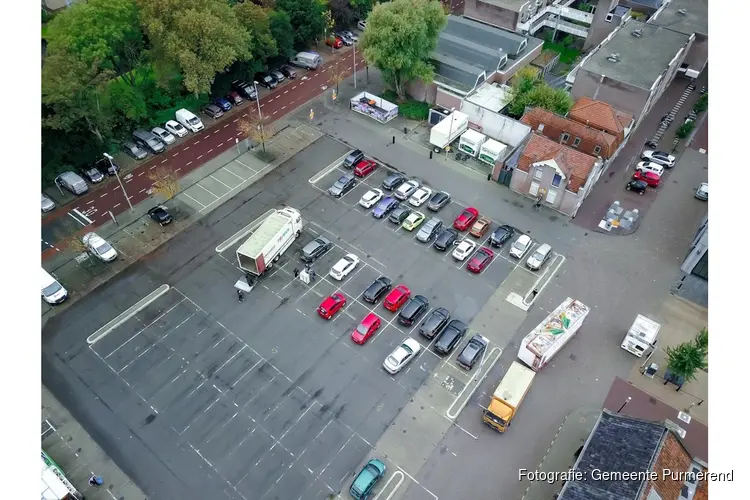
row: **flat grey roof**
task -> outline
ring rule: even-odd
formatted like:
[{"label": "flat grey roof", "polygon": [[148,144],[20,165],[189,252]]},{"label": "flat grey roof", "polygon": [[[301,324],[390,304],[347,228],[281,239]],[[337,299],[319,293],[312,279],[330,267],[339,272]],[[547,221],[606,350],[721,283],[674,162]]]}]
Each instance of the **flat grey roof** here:
[{"label": "flat grey roof", "polygon": [[462,16],[449,15],[447,19],[447,24],[443,31],[450,34],[469,40],[479,45],[495,49],[501,49],[511,56],[515,56],[519,51],[518,49],[524,40],[532,37],[527,37],[499,28],[466,18]]},{"label": "flat grey roof", "polygon": [[708,35],[708,0],[673,0],[664,6],[662,11],[656,17],[652,17],[649,21],[650,24],[654,24],[688,35],[695,33]]},{"label": "flat grey roof", "polygon": [[461,60],[449,54],[435,51],[431,55],[432,62],[435,67],[433,81],[444,84],[465,92],[472,90],[476,84],[478,78],[485,70],[480,67]]},{"label": "flat grey roof", "polygon": [[[663,73],[680,49],[684,47],[689,39],[688,35],[657,26],[636,21],[630,21],[617,30],[612,39],[597,49],[584,63],[580,68],[598,75],[602,74],[611,79],[644,89],[650,89],[658,77]],[[619,54],[619,62],[613,62],[607,59],[612,54]],[[639,38],[633,35],[634,30],[641,30],[642,34]]]}]

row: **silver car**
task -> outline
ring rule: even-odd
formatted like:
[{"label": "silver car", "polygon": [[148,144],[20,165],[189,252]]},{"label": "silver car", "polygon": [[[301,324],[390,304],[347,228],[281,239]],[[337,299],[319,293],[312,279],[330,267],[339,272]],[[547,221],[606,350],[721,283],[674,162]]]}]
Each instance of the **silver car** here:
[{"label": "silver car", "polygon": [[436,217],[433,217],[423,224],[422,225],[416,236],[417,240],[424,243],[428,242],[434,238],[442,228],[443,224],[441,220]]},{"label": "silver car", "polygon": [[401,371],[411,360],[415,358],[421,349],[420,344],[415,340],[409,337],[384,360],[383,367],[389,374],[395,374]]},{"label": "silver car", "polygon": [[43,193],[42,194],[42,204],[41,208],[42,212],[48,212],[54,209],[56,206],[53,200],[47,196]]},{"label": "silver car", "polygon": [[83,236],[82,241],[89,252],[103,262],[110,262],[116,259],[118,255],[116,250],[105,240],[95,233],[91,232]]},{"label": "silver car", "polygon": [[708,183],[701,183],[701,184],[697,189],[695,193],[695,198],[705,201],[708,201]]},{"label": "silver car", "polygon": [[173,134],[161,127],[155,127],[150,131],[155,135],[156,135],[158,139],[166,145],[169,145],[175,142],[176,139]]}]

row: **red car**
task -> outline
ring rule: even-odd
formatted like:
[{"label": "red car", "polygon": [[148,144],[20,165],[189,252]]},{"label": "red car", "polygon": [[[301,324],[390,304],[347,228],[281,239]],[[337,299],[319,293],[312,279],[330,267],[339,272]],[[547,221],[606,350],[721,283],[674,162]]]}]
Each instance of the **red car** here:
[{"label": "red car", "polygon": [[336,37],[332,36],[326,40],[326,45],[330,46],[336,49],[342,48],[343,44],[342,40]]},{"label": "red car", "polygon": [[651,187],[659,187],[661,177],[653,172],[641,171],[636,171],[632,178],[635,180],[640,180],[644,181]]},{"label": "red car", "polygon": [[362,321],[352,333],[351,336],[352,340],[357,344],[362,345],[366,343],[368,339],[374,335],[381,325],[381,320],[375,313],[369,313]]},{"label": "red car", "polygon": [[479,273],[492,261],[494,257],[494,253],[489,248],[483,247],[476,252],[467,265],[467,269],[471,272],[475,273]]},{"label": "red car", "polygon": [[372,172],[377,168],[377,163],[372,160],[363,160],[356,165],[353,172],[356,176],[360,177],[364,177],[368,175]]},{"label": "red car", "polygon": [[329,320],[340,310],[346,305],[347,299],[342,293],[335,293],[328,297],[322,302],[317,310],[318,314],[325,319]]},{"label": "red car", "polygon": [[400,284],[387,295],[383,303],[384,307],[391,312],[396,312],[410,297],[411,292],[410,292],[409,288],[404,285]]},{"label": "red car", "polygon": [[476,220],[479,216],[479,212],[473,207],[469,207],[462,212],[453,222],[453,227],[459,231],[463,231],[470,227]]}]

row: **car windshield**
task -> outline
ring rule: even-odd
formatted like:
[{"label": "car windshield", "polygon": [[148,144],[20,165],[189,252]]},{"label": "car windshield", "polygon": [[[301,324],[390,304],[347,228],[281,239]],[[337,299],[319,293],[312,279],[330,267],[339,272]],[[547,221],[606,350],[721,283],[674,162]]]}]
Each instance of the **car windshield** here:
[{"label": "car windshield", "polygon": [[360,324],[356,329],[357,332],[361,334],[366,334],[368,330],[368,328],[366,325],[362,324]]},{"label": "car windshield", "polygon": [[539,252],[535,252],[533,255],[533,259],[539,261],[541,261],[543,257],[543,254]]},{"label": "car windshield", "polygon": [[197,117],[194,117],[188,120],[189,125],[190,124],[193,125],[196,125],[201,122],[200,121]]},{"label": "car windshield", "polygon": [[111,251],[112,250],[112,246],[107,242],[103,240],[95,247],[96,252],[101,255],[103,255]]},{"label": "car windshield", "polygon": [[62,289],[62,286],[56,281],[42,289],[42,294],[48,297],[56,293]]},{"label": "car windshield", "polygon": [[524,242],[522,242],[519,240],[517,240],[512,246],[514,249],[519,250],[524,250],[526,246]]},{"label": "car windshield", "polygon": [[389,365],[396,366],[399,364],[400,360],[395,357],[394,355],[390,355],[386,360]]},{"label": "car windshield", "polygon": [[473,215],[472,213],[468,211],[464,211],[462,214],[462,217],[466,218],[470,218],[474,216]]}]

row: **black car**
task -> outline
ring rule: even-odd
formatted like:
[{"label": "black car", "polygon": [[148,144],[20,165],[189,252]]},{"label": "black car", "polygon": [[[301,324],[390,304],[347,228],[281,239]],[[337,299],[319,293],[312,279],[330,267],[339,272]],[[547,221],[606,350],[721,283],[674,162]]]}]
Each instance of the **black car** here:
[{"label": "black car", "polygon": [[120,168],[114,161],[107,158],[101,158],[94,163],[93,167],[100,171],[105,173],[108,175],[113,176],[120,171]]},{"label": "black car", "polygon": [[445,228],[437,237],[433,245],[437,250],[442,251],[446,251],[447,249],[452,247],[458,238],[459,234],[455,229],[451,228]]},{"label": "black car", "polygon": [[287,65],[283,65],[279,67],[278,71],[279,71],[287,78],[291,80],[296,79],[297,75],[296,71],[291,66]]},{"label": "black car", "polygon": [[502,225],[493,232],[490,237],[490,245],[493,247],[501,247],[506,241],[512,237],[515,231],[511,226],[506,225]]},{"label": "black car", "polygon": [[314,261],[320,257],[333,247],[333,244],[327,239],[323,237],[318,237],[303,247],[300,257],[303,262],[310,263]]},{"label": "black car", "polygon": [[360,150],[352,150],[347,156],[344,160],[342,165],[344,168],[351,169],[361,161],[365,159],[363,152]]},{"label": "black car", "polygon": [[440,192],[434,193],[427,203],[427,208],[432,211],[438,211],[446,205],[451,201],[451,196],[448,192],[441,191]]},{"label": "black car", "polygon": [[475,363],[482,358],[488,344],[486,339],[479,334],[475,334],[463,349],[457,358],[457,363],[463,368],[467,370],[471,370]]},{"label": "black car", "polygon": [[202,108],[203,113],[212,118],[217,119],[221,117],[224,113],[222,109],[218,106],[214,104],[209,104]]},{"label": "black car", "polygon": [[369,303],[375,303],[387,292],[391,290],[392,286],[392,280],[384,276],[381,276],[370,285],[363,293],[362,299]]},{"label": "black car", "polygon": [[408,208],[403,206],[399,206],[392,211],[389,217],[389,221],[395,224],[400,224],[411,214],[411,210]]},{"label": "black car", "polygon": [[434,345],[434,349],[438,354],[445,355],[449,354],[461,340],[465,334],[467,329],[467,325],[461,321],[453,319],[441,332]]},{"label": "black car", "polygon": [[450,319],[450,312],[444,308],[437,308],[431,312],[429,316],[420,324],[419,332],[422,336],[430,340],[440,333]]},{"label": "black car", "polygon": [[409,179],[407,176],[399,172],[394,172],[387,177],[382,183],[382,187],[387,190],[390,191],[397,188],[404,182]]},{"label": "black car", "polygon": [[405,304],[398,317],[398,321],[403,325],[408,326],[412,325],[427,309],[430,306],[427,298],[421,295],[417,295],[413,297]]},{"label": "black car", "polygon": [[274,78],[269,74],[260,72],[255,74],[254,79],[258,84],[263,86],[269,89],[274,89],[278,84],[275,78]]},{"label": "black car", "polygon": [[234,80],[231,84],[232,89],[237,92],[243,97],[247,98],[251,100],[257,100],[257,95],[253,86],[249,84],[243,80]]},{"label": "black car", "polygon": [[646,191],[648,186],[647,182],[640,180],[630,180],[626,185],[626,190],[635,192],[639,194],[639,195],[643,195]]},{"label": "black car", "polygon": [[173,217],[169,214],[164,206],[159,205],[149,210],[148,214],[153,220],[157,222],[162,226],[169,224],[173,221]]},{"label": "black car", "polygon": [[100,170],[94,166],[88,166],[84,167],[80,167],[79,171],[87,180],[93,184],[98,183],[104,180],[104,176]]},{"label": "black car", "polygon": [[350,174],[341,176],[329,189],[328,191],[333,197],[339,198],[343,196],[350,191],[356,186],[356,181],[354,175]]}]

